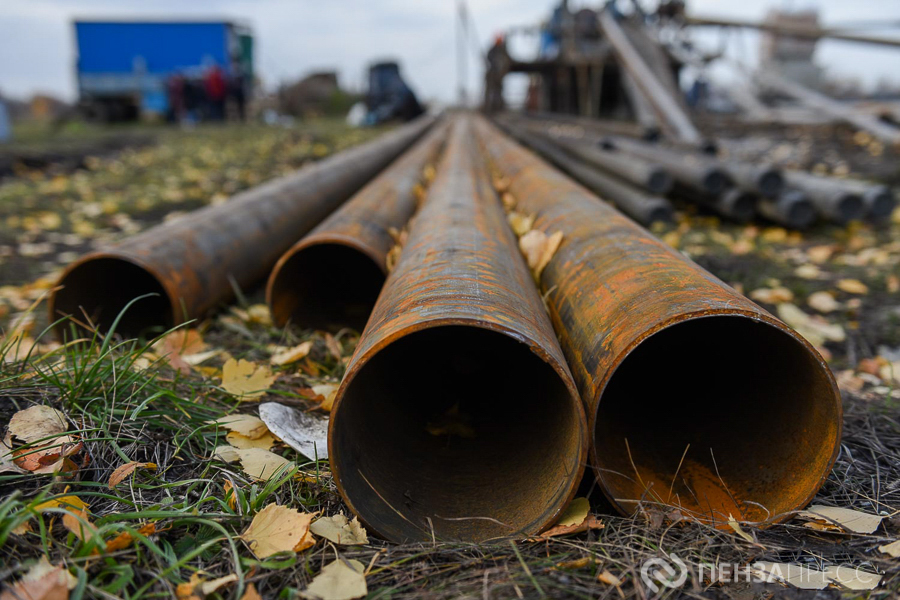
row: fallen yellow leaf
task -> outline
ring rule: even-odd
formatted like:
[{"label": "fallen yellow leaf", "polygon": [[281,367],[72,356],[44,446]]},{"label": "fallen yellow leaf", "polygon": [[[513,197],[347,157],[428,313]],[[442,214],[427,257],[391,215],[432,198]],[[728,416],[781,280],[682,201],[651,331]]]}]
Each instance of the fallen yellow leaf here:
[{"label": "fallen yellow leaf", "polygon": [[329,517],[325,517],[318,519],[310,525],[310,531],[317,536],[322,537],[336,544],[343,545],[356,545],[367,544],[368,540],[366,532],[355,516],[351,522],[343,513]]},{"label": "fallen yellow leaf", "polygon": [[868,293],[868,287],[863,283],[855,279],[842,279],[837,282],[837,288],[847,293],[863,295]]},{"label": "fallen yellow leaf", "polygon": [[321,396],[323,400],[319,402],[318,408],[327,412],[331,411],[335,399],[339,388],[339,384],[326,383],[324,384],[315,385],[311,388],[317,396]]},{"label": "fallen yellow leaf", "polygon": [[357,560],[339,558],[333,562],[325,566],[322,570],[312,581],[305,591],[301,592],[301,597],[318,600],[351,600],[365,596],[368,592],[364,574],[365,566]]},{"label": "fallen yellow leaf", "polygon": [[242,435],[236,432],[229,432],[226,437],[229,444],[239,449],[249,449],[254,448],[268,450],[275,445],[276,441],[274,437],[268,432],[264,435],[255,439]]},{"label": "fallen yellow leaf", "polygon": [[6,445],[11,446],[11,439],[15,438],[26,443],[34,442],[64,433],[67,429],[67,421],[64,413],[52,407],[44,405],[36,405],[29,408],[16,412],[10,420],[7,428]]},{"label": "fallen yellow leaf", "polygon": [[263,365],[258,366],[251,361],[242,359],[238,361],[232,358],[227,361],[223,367],[221,387],[227,392],[243,400],[257,398],[263,396],[265,392],[277,378],[277,374],[273,375],[269,369]]},{"label": "fallen yellow leaf", "polygon": [[878,550],[883,553],[891,556],[895,558],[900,558],[900,539],[889,544],[878,547]]},{"label": "fallen yellow leaf", "polygon": [[138,468],[146,468],[155,470],[157,466],[155,463],[130,462],[120,466],[114,470],[109,479],[109,488],[113,489]]},{"label": "fallen yellow leaf", "polygon": [[312,349],[313,341],[307,341],[291,348],[286,349],[272,356],[270,359],[271,364],[279,366],[292,363],[300,360],[306,357]]},{"label": "fallen yellow leaf", "polygon": [[315,542],[309,531],[310,524],[316,513],[301,513],[294,509],[271,503],[256,514],[248,527],[240,537],[258,559],[263,559],[280,552],[300,551],[308,546],[309,541]]},{"label": "fallen yellow leaf", "polygon": [[826,523],[836,524],[849,531],[867,534],[872,533],[877,529],[884,517],[878,515],[874,515],[851,509],[818,505],[814,505],[796,515],[801,518],[817,520]]},{"label": "fallen yellow leaf", "polygon": [[268,429],[264,422],[258,417],[252,415],[242,414],[234,414],[211,420],[206,422],[212,424],[217,424],[231,431],[252,439],[257,439],[268,433]]},{"label": "fallen yellow leaf", "polygon": [[258,480],[267,480],[277,473],[281,473],[294,467],[294,463],[280,456],[266,450],[255,448],[248,449],[236,449],[242,468],[246,474]]},{"label": "fallen yellow leaf", "polygon": [[526,215],[513,210],[507,216],[508,221],[515,234],[519,237],[523,236],[532,229],[535,219],[535,215]]},{"label": "fallen yellow leaf", "polygon": [[536,279],[540,278],[542,271],[550,261],[561,244],[563,237],[562,232],[557,232],[548,237],[545,233],[539,230],[531,230],[519,239],[519,247]]},{"label": "fallen yellow leaf", "polygon": [[0,594],[0,600],[66,600],[69,596],[69,591],[77,585],[77,579],[69,573],[67,569],[52,565],[45,555],[34,565],[29,570],[21,579]]}]

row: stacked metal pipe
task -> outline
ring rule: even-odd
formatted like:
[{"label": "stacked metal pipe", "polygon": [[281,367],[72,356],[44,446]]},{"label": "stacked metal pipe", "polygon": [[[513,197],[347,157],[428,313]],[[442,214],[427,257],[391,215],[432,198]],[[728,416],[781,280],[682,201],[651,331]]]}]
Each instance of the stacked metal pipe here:
[{"label": "stacked metal pipe", "polygon": [[[634,173],[657,171],[667,172],[676,183],[668,193],[670,197],[700,205],[732,221],[745,222],[759,216],[791,228],[804,229],[820,219],[840,225],[863,219],[876,223],[887,221],[897,204],[894,194],[885,186],[855,180],[821,176],[795,171],[784,171],[769,165],[716,157],[689,146],[669,148],[623,135],[606,135],[571,119],[568,127],[559,125],[567,121],[560,118],[554,120],[506,116],[497,120],[501,126],[520,141],[533,148],[599,194],[615,203],[616,193],[605,191],[588,182],[592,175],[584,169],[600,172],[601,176],[613,176],[621,183],[635,186],[645,193],[661,193],[649,180],[642,180]],[[564,162],[580,161],[582,169],[573,169],[561,163],[554,149],[570,156]],[[535,135],[543,139],[538,149],[534,142]],[[644,224],[650,224],[639,216],[629,215]]]}]

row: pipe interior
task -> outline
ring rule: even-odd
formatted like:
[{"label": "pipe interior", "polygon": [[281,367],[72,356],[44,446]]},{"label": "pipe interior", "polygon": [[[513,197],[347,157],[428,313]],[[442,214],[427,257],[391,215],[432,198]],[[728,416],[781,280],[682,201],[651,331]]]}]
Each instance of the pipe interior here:
[{"label": "pipe interior", "polygon": [[316,244],[297,251],[281,267],[272,285],[271,294],[272,311],[277,323],[285,323],[289,320],[305,328],[328,330],[337,330],[347,326],[362,332],[385,281],[385,276],[379,265],[367,255],[355,248],[341,244]]},{"label": "pipe interior", "polygon": [[72,269],[61,281],[63,288],[55,293],[53,319],[66,315],[73,315],[73,321],[61,323],[58,327],[66,333],[76,321],[83,324],[91,323],[101,332],[107,332],[116,318],[134,298],[150,294],[156,295],[141,300],[132,305],[119,322],[116,332],[126,337],[135,337],[160,333],[174,324],[170,300],[162,284],[147,270],[129,261],[110,256],[88,260]]},{"label": "pipe interior", "polygon": [[789,204],[788,217],[790,222],[794,227],[801,228],[806,228],[816,221],[817,215],[814,205],[810,201],[805,198],[801,198]]},{"label": "pipe interior", "polygon": [[731,514],[738,520],[761,521],[797,508],[816,489],[827,470],[838,439],[840,411],[826,370],[800,342],[773,326],[738,316],[704,317],[671,326],[646,339],[618,367],[600,398],[594,434],[598,470],[608,493],[625,512],[635,510],[638,500],[681,507],[683,513],[722,526]]},{"label": "pipe interior", "polygon": [[565,501],[580,471],[579,460],[582,428],[577,404],[581,401],[569,393],[558,373],[521,343],[501,333],[473,327],[442,326],[409,334],[387,346],[364,365],[348,386],[333,416],[331,456],[346,494],[363,520],[381,535],[393,541],[430,541],[433,537],[444,540],[480,541],[524,532],[533,534]]}]

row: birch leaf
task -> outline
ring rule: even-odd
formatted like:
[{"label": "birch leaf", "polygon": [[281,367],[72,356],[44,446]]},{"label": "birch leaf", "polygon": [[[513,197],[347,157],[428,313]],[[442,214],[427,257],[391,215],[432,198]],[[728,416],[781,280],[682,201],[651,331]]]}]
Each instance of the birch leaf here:
[{"label": "birch leaf", "polygon": [[293,551],[303,545],[304,541],[309,535],[309,526],[316,513],[301,513],[294,509],[272,503],[256,514],[247,530],[240,536],[258,559],[264,559],[276,553]]},{"label": "birch leaf", "polygon": [[354,560],[345,560],[339,558],[323,568],[320,574],[315,577],[305,591],[300,594],[306,598],[318,600],[350,600],[365,596],[368,592],[364,573],[365,567],[361,562]]},{"label": "birch leaf", "polygon": [[310,531],[317,536],[322,537],[336,544],[345,545],[356,545],[367,544],[368,540],[366,532],[355,516],[351,522],[343,513],[329,517],[324,517],[316,520],[310,527]]},{"label": "birch leaf", "polygon": [[258,366],[254,362],[242,359],[238,361],[231,358],[223,366],[221,387],[227,392],[244,400],[262,397],[277,377],[277,374],[273,375],[269,368],[263,365]]}]

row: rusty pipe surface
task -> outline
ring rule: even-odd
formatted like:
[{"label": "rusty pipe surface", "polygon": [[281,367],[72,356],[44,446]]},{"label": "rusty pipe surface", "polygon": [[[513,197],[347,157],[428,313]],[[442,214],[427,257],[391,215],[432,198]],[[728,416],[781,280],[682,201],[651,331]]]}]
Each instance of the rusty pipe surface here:
[{"label": "rusty pipe surface", "polygon": [[587,458],[587,427],[581,402],[544,307],[472,139],[470,118],[464,115],[456,119],[426,200],[415,218],[397,265],[390,273],[338,391],[331,413],[328,450],[337,487],[353,512],[380,536],[397,542],[441,540],[477,541],[536,533],[556,520],[576,491]]},{"label": "rusty pipe surface", "polygon": [[634,186],[605,173],[566,153],[546,138],[515,127],[504,128],[512,135],[593,191],[602,198],[614,204],[623,212],[641,224],[649,225],[655,222],[674,222],[673,208],[671,202],[665,198],[648,194]]},{"label": "rusty pipe surface", "polygon": [[483,151],[492,168],[503,177],[520,210],[536,214],[535,230],[563,233],[562,243],[540,276],[540,286],[563,349],[588,410],[592,443],[591,460],[600,485],[613,504],[624,513],[633,513],[642,501],[678,506],[681,512],[724,526],[730,513],[738,520],[777,521],[808,502],[823,483],[836,457],[841,430],[841,400],[834,378],[819,353],[792,329],[638,226],[480,119],[476,131]]},{"label": "rusty pipe surface", "polygon": [[784,191],[776,198],[762,198],[757,205],[757,211],[764,217],[776,223],[795,229],[806,229],[816,221],[817,215],[814,205],[809,201],[804,193],[798,190],[789,189]]},{"label": "rusty pipe surface", "polygon": [[436,159],[446,137],[447,127],[439,124],[430,132],[280,258],[269,277],[266,296],[275,325],[282,326],[290,320],[314,329],[333,329],[348,326],[362,332],[387,275],[386,256],[395,243],[392,231],[397,232],[405,226],[416,210],[425,168]]},{"label": "rusty pipe surface", "polygon": [[375,175],[431,126],[435,118],[430,116],[418,119],[372,141],[339,153],[295,172],[240,193],[224,204],[205,207],[173,221],[156,226],[108,249],[85,255],[65,270],[58,284],[63,287],[49,298],[50,322],[68,314],[82,322],[88,321],[102,331],[108,328],[119,313],[133,299],[153,292],[155,296],[141,300],[126,313],[119,324],[119,333],[135,335],[150,327],[165,328],[199,316],[233,294],[233,284],[243,287],[250,286],[263,279],[281,254]]},{"label": "rusty pipe surface", "polygon": [[862,219],[866,212],[866,207],[862,196],[856,191],[839,184],[837,179],[825,177],[819,177],[808,173],[796,171],[784,171],[785,179],[790,187],[803,191],[822,217],[839,225],[843,225],[855,220]]}]

